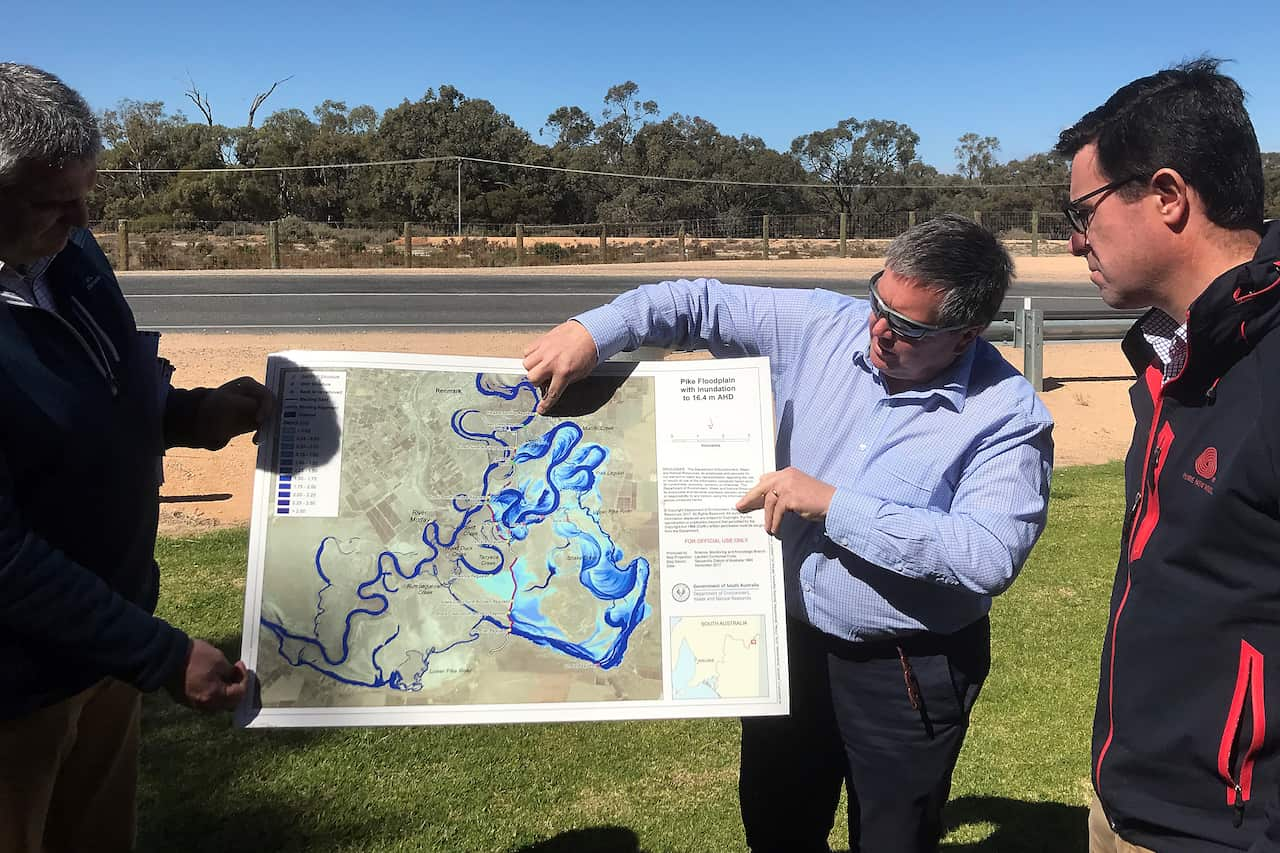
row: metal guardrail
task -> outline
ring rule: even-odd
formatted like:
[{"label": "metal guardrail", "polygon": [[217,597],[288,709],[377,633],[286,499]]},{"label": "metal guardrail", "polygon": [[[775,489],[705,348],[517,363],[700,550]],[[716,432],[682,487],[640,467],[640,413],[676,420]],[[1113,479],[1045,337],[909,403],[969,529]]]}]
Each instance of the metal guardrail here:
[{"label": "metal guardrail", "polygon": [[[1011,310],[1002,310],[981,336],[993,343],[1009,343],[1023,350],[1023,374],[1037,392],[1044,391],[1043,350],[1045,341],[1118,341],[1127,333],[1134,321],[1144,315],[1144,310],[1045,310],[1036,306],[1033,297],[1026,297],[1021,305]],[[613,360],[626,361],[661,360],[670,351],[656,347],[641,347],[633,352],[617,354]]]},{"label": "metal guardrail", "polygon": [[1037,391],[1043,391],[1044,382],[1043,363],[1043,348],[1046,340],[1065,341],[1119,340],[1145,311],[1139,310],[1121,311],[1109,309],[1104,310],[1046,311],[1036,305],[1033,297],[1025,297],[1022,304],[1012,311],[1002,311],[983,336],[993,342],[1012,342],[1013,346],[1023,350],[1023,374]]}]

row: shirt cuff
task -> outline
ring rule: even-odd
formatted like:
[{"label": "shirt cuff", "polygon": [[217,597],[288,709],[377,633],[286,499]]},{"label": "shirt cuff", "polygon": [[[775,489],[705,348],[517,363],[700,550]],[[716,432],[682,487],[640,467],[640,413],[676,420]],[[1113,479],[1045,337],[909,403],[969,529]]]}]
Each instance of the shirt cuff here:
[{"label": "shirt cuff", "polygon": [[855,555],[878,566],[898,572],[902,570],[900,555],[879,546],[868,533],[872,530],[885,501],[862,494],[848,488],[837,488],[826,515],[825,528],[827,538],[837,545]]},{"label": "shirt cuff", "polygon": [[632,342],[631,330],[622,311],[612,304],[607,304],[570,318],[579,323],[588,331],[595,343],[599,362],[603,362],[614,355],[627,349]]}]

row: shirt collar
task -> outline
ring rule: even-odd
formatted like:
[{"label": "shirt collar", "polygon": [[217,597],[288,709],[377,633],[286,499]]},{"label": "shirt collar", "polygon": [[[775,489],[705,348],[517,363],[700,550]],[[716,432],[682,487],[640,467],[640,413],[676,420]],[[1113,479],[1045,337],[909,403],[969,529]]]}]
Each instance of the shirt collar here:
[{"label": "shirt collar", "polygon": [[1139,327],[1144,338],[1153,351],[1160,364],[1164,380],[1168,382],[1180,374],[1186,362],[1187,356],[1187,327],[1185,323],[1180,325],[1171,317],[1161,310],[1157,309],[1151,311],[1139,321]]},{"label": "shirt collar", "polygon": [[57,255],[51,255],[40,258],[23,268],[6,262],[0,259],[0,287],[11,289],[12,279],[16,278],[25,281],[28,285],[43,275]]},{"label": "shirt collar", "polygon": [[30,306],[42,307],[53,310],[53,302],[43,277],[56,255],[41,258],[24,268],[0,260],[0,296],[11,302],[15,299]]},{"label": "shirt collar", "polygon": [[[976,354],[977,343],[975,339],[957,358],[951,365],[925,384],[889,396],[895,401],[924,401],[937,397],[958,412],[963,411]],[[869,359],[870,336],[868,330],[865,334],[865,342],[855,350],[853,361],[860,367],[868,372],[883,384],[879,371]]]}]

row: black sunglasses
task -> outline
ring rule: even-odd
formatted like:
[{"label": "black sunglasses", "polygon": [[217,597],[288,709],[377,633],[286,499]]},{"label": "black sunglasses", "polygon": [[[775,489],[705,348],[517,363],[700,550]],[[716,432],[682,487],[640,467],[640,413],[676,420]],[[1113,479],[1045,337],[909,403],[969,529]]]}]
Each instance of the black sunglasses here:
[{"label": "black sunglasses", "polygon": [[1086,209],[1079,207],[1083,202],[1105,193],[1109,193],[1129,183],[1143,179],[1139,174],[1124,179],[1111,182],[1107,184],[1068,202],[1063,209],[1068,223],[1075,232],[1084,235],[1087,231],[1091,219],[1100,201],[1096,202],[1092,207]]},{"label": "black sunglasses", "polygon": [[895,311],[884,303],[878,292],[877,283],[884,273],[883,269],[871,277],[868,288],[872,313],[878,318],[885,318],[890,330],[896,337],[914,340],[919,340],[928,336],[970,328],[966,325],[938,326],[921,323]]}]

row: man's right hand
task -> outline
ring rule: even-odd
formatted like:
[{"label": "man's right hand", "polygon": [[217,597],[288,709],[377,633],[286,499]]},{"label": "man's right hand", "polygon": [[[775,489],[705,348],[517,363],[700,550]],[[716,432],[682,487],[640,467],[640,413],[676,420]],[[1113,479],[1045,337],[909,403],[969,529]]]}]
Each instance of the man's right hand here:
[{"label": "man's right hand", "polygon": [[244,697],[248,683],[247,669],[242,661],[232,665],[219,649],[204,640],[195,639],[191,643],[183,669],[166,687],[172,698],[179,703],[201,711],[225,711],[234,710]]},{"label": "man's right hand", "polygon": [[544,392],[536,411],[544,415],[554,406],[568,384],[585,378],[598,365],[598,356],[595,343],[589,332],[578,322],[572,320],[561,324],[537,339],[525,350],[523,364],[529,380]]}]

